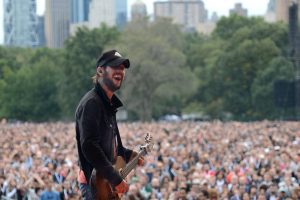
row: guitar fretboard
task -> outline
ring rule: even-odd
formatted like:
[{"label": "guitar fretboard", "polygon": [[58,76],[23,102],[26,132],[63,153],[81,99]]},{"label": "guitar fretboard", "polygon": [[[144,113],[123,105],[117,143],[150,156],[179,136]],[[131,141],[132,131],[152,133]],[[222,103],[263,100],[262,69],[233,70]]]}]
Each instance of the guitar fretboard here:
[{"label": "guitar fretboard", "polygon": [[146,153],[146,151],[145,150],[141,150],[137,155],[137,156],[130,161],[120,172],[120,173],[121,176],[124,180],[127,176],[132,170],[133,169],[135,168],[138,162],[138,160],[140,157],[145,155]]}]

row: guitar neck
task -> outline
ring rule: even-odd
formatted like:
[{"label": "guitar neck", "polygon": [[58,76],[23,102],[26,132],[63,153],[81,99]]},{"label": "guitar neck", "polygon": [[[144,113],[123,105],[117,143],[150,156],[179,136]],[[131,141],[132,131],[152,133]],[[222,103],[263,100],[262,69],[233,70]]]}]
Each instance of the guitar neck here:
[{"label": "guitar neck", "polygon": [[125,179],[130,172],[136,167],[138,163],[138,159],[142,156],[144,156],[146,153],[146,151],[142,150],[137,154],[137,156],[132,159],[125,167],[121,169],[120,174],[123,179]]}]

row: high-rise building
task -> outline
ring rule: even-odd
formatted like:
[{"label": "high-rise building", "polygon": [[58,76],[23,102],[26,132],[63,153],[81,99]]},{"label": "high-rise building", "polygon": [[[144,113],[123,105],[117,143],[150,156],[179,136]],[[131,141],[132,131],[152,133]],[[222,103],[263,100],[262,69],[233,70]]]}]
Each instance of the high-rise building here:
[{"label": "high-rise building", "polygon": [[117,2],[115,3],[116,9],[116,26],[119,28],[121,28],[125,26],[127,22],[127,0],[114,0]]},{"label": "high-rise building", "polygon": [[290,4],[290,1],[288,0],[276,0],[275,13],[276,17],[276,21],[282,21],[287,23],[288,21],[288,8]]},{"label": "high-rise building", "polygon": [[268,4],[268,6],[267,11],[270,12],[275,12],[276,6],[276,0],[270,0]]},{"label": "high-rise building", "polygon": [[[120,29],[126,25],[127,21],[127,0],[71,0],[74,2],[84,1],[85,2],[89,1],[89,8],[87,11],[88,15],[87,20],[81,21],[75,21],[73,20],[70,26],[70,34],[72,35],[76,34],[76,32],[79,28],[84,26],[89,28],[91,29],[95,28],[99,28],[101,25],[103,23],[111,27],[115,26]],[[72,6],[74,5],[73,3]]]},{"label": "high-rise building", "polygon": [[90,0],[89,19],[89,28],[95,28],[100,27],[101,24],[104,23],[108,25],[109,26],[115,26],[116,24],[116,4],[115,0]]},{"label": "high-rise building", "polygon": [[211,17],[209,21],[214,22],[212,23],[217,23],[219,21],[219,17],[217,13],[215,12],[213,12]]},{"label": "high-rise building", "polygon": [[37,46],[39,47],[43,47],[46,46],[45,33],[45,23],[44,16],[38,16],[37,32],[38,38],[38,42]]},{"label": "high-rise building", "polygon": [[210,19],[209,19],[203,23],[201,23],[197,26],[197,30],[200,34],[201,33],[205,35],[209,35],[213,32],[216,27],[216,25],[219,20],[219,18],[216,12],[213,12]]},{"label": "high-rise building", "polygon": [[88,21],[89,12],[90,6],[90,0],[84,0],[83,6],[84,10],[84,21]]},{"label": "high-rise building", "polygon": [[201,23],[205,22],[207,19],[208,12],[207,11],[204,7],[204,5],[203,1],[199,0],[170,0],[172,1],[168,1],[154,2],[154,17],[155,19],[159,17],[165,17],[173,19],[173,22],[182,25],[187,30],[195,30],[198,24]]},{"label": "high-rise building", "polygon": [[247,17],[247,13],[248,13],[247,9],[245,9],[243,8],[241,3],[236,3],[234,8],[229,11],[231,16],[231,14],[236,14],[242,16]]},{"label": "high-rise building", "polygon": [[62,48],[64,44],[64,41],[68,38],[69,34],[70,16],[70,0],[46,0],[45,21],[45,31],[46,43],[47,47],[54,48]]},{"label": "high-rise building", "polygon": [[276,8],[276,0],[270,0],[268,4],[267,12],[266,13],[264,17],[267,22],[276,22],[276,12],[275,14]]},{"label": "high-rise building", "polygon": [[89,4],[90,0],[70,0],[71,6],[71,13],[70,22],[72,23],[76,23],[86,21],[88,21],[89,8]]},{"label": "high-rise building", "polygon": [[147,16],[147,11],[146,4],[140,0],[137,0],[133,5],[132,3],[131,10],[131,19],[133,20],[137,20],[143,18]]},{"label": "high-rise building", "polygon": [[38,22],[36,12],[36,0],[5,0],[4,3],[4,44],[8,46],[30,47],[34,47],[38,45],[37,24]]},{"label": "high-rise building", "polygon": [[[268,22],[277,22],[279,21],[287,23],[289,22],[289,9],[291,5],[295,3],[298,4],[298,8],[299,8],[300,2],[300,0],[270,0],[269,2],[267,11],[265,15],[265,20]],[[300,9],[298,9],[298,20],[300,20]]]}]

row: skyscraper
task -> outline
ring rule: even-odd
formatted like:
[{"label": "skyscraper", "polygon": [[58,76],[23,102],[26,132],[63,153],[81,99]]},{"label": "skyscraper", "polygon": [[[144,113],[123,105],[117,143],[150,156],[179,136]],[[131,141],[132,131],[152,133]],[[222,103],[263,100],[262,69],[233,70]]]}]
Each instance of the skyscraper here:
[{"label": "skyscraper", "polygon": [[154,16],[155,18],[162,17],[167,17],[173,19],[173,22],[182,25],[187,30],[195,30],[199,23],[204,23],[207,19],[207,15],[208,15],[207,11],[204,7],[204,5],[203,1],[199,0],[171,0],[173,1],[168,1],[154,2]]},{"label": "skyscraper", "polygon": [[276,0],[270,0],[268,4],[267,12],[266,13],[264,17],[264,19],[268,22],[276,22],[276,12],[275,14],[276,8]]},{"label": "skyscraper", "polygon": [[83,6],[84,10],[84,21],[88,21],[89,11],[90,4],[90,0],[84,0]]},{"label": "skyscraper", "polygon": [[141,1],[142,0],[137,0],[133,5],[132,3],[131,10],[131,19],[133,20],[137,20],[143,18],[147,16],[147,11],[146,4]]},{"label": "skyscraper", "polygon": [[115,0],[90,0],[89,21],[89,28],[95,28],[100,27],[101,23],[105,23],[106,24],[109,26],[115,26],[116,24],[116,4]]},{"label": "skyscraper", "polygon": [[277,21],[282,21],[287,23],[288,21],[288,8],[290,4],[291,1],[289,0],[276,0],[275,10],[276,20]]},{"label": "skyscraper", "polygon": [[4,44],[8,46],[32,47],[34,47],[38,45],[37,25],[38,21],[37,22],[36,7],[36,0],[4,0]]},{"label": "skyscraper", "polygon": [[276,0],[270,0],[268,4],[267,12],[275,12],[276,6]]},{"label": "skyscraper", "polygon": [[247,17],[247,13],[248,13],[247,9],[245,9],[243,8],[241,3],[236,3],[234,8],[230,10],[230,14],[236,14],[238,15]]},{"label": "skyscraper", "polygon": [[122,28],[127,22],[127,0],[115,0],[116,2],[115,7],[116,5],[116,25],[118,28]]},{"label": "skyscraper", "polygon": [[65,40],[66,40],[69,35],[70,15],[70,0],[46,0],[45,21],[45,29],[46,43],[47,47],[54,48],[62,48]]},{"label": "skyscraper", "polygon": [[38,16],[37,32],[38,38],[38,42],[37,46],[39,47],[43,47],[46,46],[45,33],[45,23],[44,16]]},{"label": "skyscraper", "polygon": [[88,21],[89,8],[89,4],[90,0],[70,0],[71,6],[71,15],[70,22],[72,23],[76,23],[86,21]]},{"label": "skyscraper", "polygon": [[[289,7],[294,3],[300,5],[300,0],[276,0],[275,3],[275,5],[271,5],[272,6],[274,6],[275,12],[275,17],[276,21],[282,21],[288,23],[289,17],[288,10],[289,12]],[[298,9],[298,19],[300,19],[300,9]],[[269,7],[272,1],[274,0],[270,0]]]},{"label": "skyscraper", "polygon": [[83,4],[85,6],[89,5],[89,9],[85,9],[84,13],[87,13],[87,16],[84,21],[76,20],[75,21],[76,17],[75,12],[72,16],[72,21],[70,27],[70,35],[75,35],[79,27],[85,26],[91,29],[100,27],[102,23],[103,23],[110,27],[115,26],[118,28],[122,28],[127,22],[127,0],[71,0],[72,10],[79,8],[81,6],[75,6],[76,1],[77,3],[76,5]]}]

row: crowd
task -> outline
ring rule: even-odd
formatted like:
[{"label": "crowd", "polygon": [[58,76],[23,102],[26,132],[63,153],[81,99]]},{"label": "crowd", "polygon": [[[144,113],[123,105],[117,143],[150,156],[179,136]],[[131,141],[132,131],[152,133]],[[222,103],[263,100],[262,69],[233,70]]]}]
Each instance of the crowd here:
[{"label": "crowd", "polygon": [[[154,145],[152,150],[145,158],[146,162],[145,166],[136,168],[128,175],[127,180],[130,184],[130,189],[123,199],[135,200],[139,199],[176,200],[200,200],[204,199],[241,200],[253,199],[258,200],[300,200],[300,122],[265,121],[246,123],[213,121],[215,122],[186,122],[120,123],[119,127],[124,146],[135,149],[144,143],[144,136],[149,132],[153,137]],[[74,123],[43,123],[39,124],[29,123],[1,123],[0,128],[0,199],[41,200],[52,195],[51,199],[80,199],[80,193],[77,182],[78,169]]]}]

